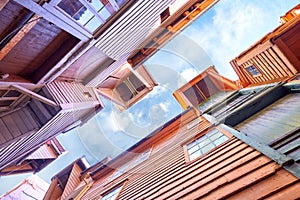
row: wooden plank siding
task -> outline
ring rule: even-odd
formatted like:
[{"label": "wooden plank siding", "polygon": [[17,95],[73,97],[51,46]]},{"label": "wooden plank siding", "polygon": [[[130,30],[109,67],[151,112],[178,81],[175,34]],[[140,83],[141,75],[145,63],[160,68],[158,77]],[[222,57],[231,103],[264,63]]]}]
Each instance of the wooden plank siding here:
[{"label": "wooden plank siding", "polygon": [[[272,32],[266,35],[259,41],[243,52],[237,57],[231,61],[231,64],[241,80],[242,86],[252,85],[256,85],[282,81],[286,80],[292,77],[300,72],[300,33],[300,14],[293,19],[283,24],[278,27]],[[245,68],[252,65],[261,73],[254,76],[249,73]]]},{"label": "wooden plank siding", "polygon": [[[203,118],[201,118],[202,122],[190,129],[185,128],[177,129],[176,133],[172,138],[168,138],[162,145],[158,145],[162,142],[158,140],[154,145],[150,158],[139,165],[131,169],[116,179],[111,182],[107,183],[104,176],[98,179],[81,199],[98,199],[105,192],[112,189],[117,185],[121,183],[125,184],[118,199],[226,199],[252,199],[249,195],[249,190],[254,191],[253,198],[254,199],[268,197],[272,195],[291,195],[281,191],[288,189],[294,189],[298,187],[299,180],[273,161],[251,147],[239,140],[233,137],[192,162],[186,162],[183,145],[200,134],[205,134],[208,128],[214,128],[211,124]],[[265,190],[255,190],[270,180],[277,184],[271,185]],[[159,151],[154,149],[159,147]]]},{"label": "wooden plank siding", "polygon": [[69,126],[78,120],[84,117],[84,116],[91,111],[88,109],[82,109],[84,110],[72,111],[61,111],[53,117],[44,125],[37,130],[20,138],[9,145],[7,145],[1,149],[0,154],[0,168],[3,168],[13,161],[19,159],[27,153],[34,147],[41,145],[58,134],[62,132]]},{"label": "wooden plank siding", "polygon": [[61,197],[62,199],[66,199],[67,196],[71,193],[72,193],[72,192],[80,182],[80,175],[82,171],[82,169],[77,165],[79,164],[75,163],[74,164],[72,169],[68,180],[62,195]]},{"label": "wooden plank siding", "polygon": [[87,87],[80,83],[60,81],[55,81],[46,85],[47,88],[52,95],[59,104],[74,103],[87,102],[98,101],[97,95],[93,89],[92,87]]},{"label": "wooden plank siding", "polygon": [[[285,80],[294,75],[294,71],[290,68],[289,63],[286,63],[283,61],[287,59],[283,57],[283,54],[278,54],[277,51],[278,47],[274,48],[273,46],[268,48],[261,52],[254,54],[248,53],[252,55],[251,57],[247,59],[243,59],[243,58],[237,60],[237,66],[234,66],[234,68],[240,68],[241,72],[246,76],[249,81],[250,85],[260,85],[258,84],[277,82]],[[253,76],[247,72],[245,68],[252,65],[254,65],[260,73],[261,74],[257,76]]]},{"label": "wooden plank siding", "polygon": [[79,83],[57,82],[52,82],[40,91],[39,94],[57,102],[59,106],[55,107],[47,105],[37,100],[33,99],[23,108],[0,118],[0,127],[4,130],[0,137],[2,146],[0,150],[0,169],[21,158],[33,148],[41,145],[58,134],[66,130],[75,123],[78,125],[82,124],[88,118],[95,113],[98,106],[103,107],[102,103],[97,96],[93,88],[86,87]]},{"label": "wooden plank siding", "polygon": [[133,52],[144,40],[144,39],[158,27],[160,23],[160,15],[168,6],[171,2],[171,0],[161,1],[150,0],[146,1],[137,2],[123,15],[119,18],[98,38],[98,43],[95,45],[104,52],[110,57],[116,60],[120,59],[124,55]]},{"label": "wooden plank siding", "polygon": [[0,146],[7,145],[14,141],[16,139],[23,135],[23,136],[31,132],[32,131],[37,130],[41,125],[36,119],[34,115],[28,110],[30,108],[27,106],[25,107],[17,110],[7,115],[0,117],[0,127],[1,131],[0,135]]}]

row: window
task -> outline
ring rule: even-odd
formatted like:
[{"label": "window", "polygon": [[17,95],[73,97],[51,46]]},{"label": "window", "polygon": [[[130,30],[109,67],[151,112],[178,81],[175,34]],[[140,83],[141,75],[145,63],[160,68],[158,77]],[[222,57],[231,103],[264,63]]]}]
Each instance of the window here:
[{"label": "window", "polygon": [[138,94],[140,92],[146,88],[146,87],[142,82],[142,81],[137,78],[134,74],[131,74],[130,76],[126,78],[123,82],[116,87],[116,90],[119,94],[122,100],[127,102],[128,101]]},{"label": "window", "polygon": [[129,166],[130,162],[127,162],[127,163],[123,165],[117,169],[116,169],[115,173],[111,174],[113,175],[107,180],[110,181],[118,177],[126,172]]},{"label": "window", "polygon": [[169,6],[167,9],[162,12],[160,16],[161,18],[161,23],[163,23],[170,15],[170,11]]},{"label": "window", "polygon": [[119,195],[123,186],[124,185],[121,185],[111,191],[102,196],[101,200],[113,200],[117,199],[117,198]]},{"label": "window", "polygon": [[209,77],[205,77],[194,85],[185,91],[183,92],[193,106],[196,106],[200,104],[208,98],[213,95],[219,92],[219,90],[217,87]]},{"label": "window", "polygon": [[186,145],[187,154],[188,154],[189,161],[191,161],[195,159],[209,151],[217,146],[221,144],[229,139],[230,138],[219,131],[220,130],[215,129],[210,131],[209,132],[197,139],[193,141]]},{"label": "window", "polygon": [[93,32],[102,24],[113,14],[127,1],[125,0],[118,1],[114,0],[62,0],[57,3],[57,7],[67,14],[69,16],[78,23],[85,27],[86,28],[90,31]]},{"label": "window", "polygon": [[256,76],[261,75],[261,74],[254,65],[251,65],[245,68],[249,74],[250,73],[252,76]]}]

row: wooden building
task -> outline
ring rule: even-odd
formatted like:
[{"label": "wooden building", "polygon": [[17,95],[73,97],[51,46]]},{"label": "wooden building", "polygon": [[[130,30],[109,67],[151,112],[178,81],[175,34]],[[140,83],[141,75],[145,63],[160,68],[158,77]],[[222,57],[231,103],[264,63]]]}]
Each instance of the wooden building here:
[{"label": "wooden building", "polygon": [[281,18],[283,23],[283,24],[278,27],[270,33],[266,35],[260,40],[248,49],[241,53],[241,54],[231,61],[232,66],[239,77],[241,83],[244,87],[252,85],[257,85],[282,81],[295,78],[300,72],[300,39],[300,4],[288,12]]},{"label": "wooden building", "polygon": [[56,138],[51,139],[53,140],[48,141],[43,145],[33,152],[25,156],[16,162],[15,162],[4,168],[0,171],[0,175],[13,175],[23,173],[36,173],[42,170],[43,169],[55,160],[66,151]]},{"label": "wooden building", "polygon": [[[104,107],[98,96],[103,95],[116,103],[120,110],[127,109],[153,89],[155,82],[149,73],[141,64],[169,40],[218,1],[219,0],[168,0],[164,1],[150,0],[146,1],[128,0],[18,0],[2,0],[0,4],[0,123],[1,130],[0,137],[0,170],[19,160],[41,146],[56,135],[81,125]],[[125,65],[130,73],[121,72]],[[119,82],[111,79],[114,75],[119,78]],[[108,94],[107,89],[108,87],[114,94]],[[135,89],[135,83],[142,86]]]},{"label": "wooden building", "polygon": [[[268,68],[279,71],[283,69],[292,71],[287,75],[264,79],[266,71],[260,72],[259,79],[248,79],[253,69],[248,71],[245,66],[241,67],[237,65],[238,59],[231,61],[240,78],[240,81],[245,88],[239,89],[234,82],[220,76],[212,66],[177,91],[173,94],[185,110],[130,148],[111,160],[107,159],[81,172],[76,178],[78,184],[72,186],[73,192],[68,192],[67,196],[56,195],[56,199],[168,199],[274,199],[300,199],[300,103],[300,81],[295,78],[297,73],[293,61],[289,60],[289,56],[279,52],[277,47],[272,45],[262,51],[255,51],[261,53],[265,56],[272,55],[273,60],[269,62]],[[298,24],[298,15],[275,30],[281,30],[279,36],[265,41],[275,41],[280,39],[291,30],[297,30]],[[294,48],[298,45],[297,34],[290,38],[295,39]],[[275,58],[273,52],[286,57]],[[251,62],[257,63],[254,58],[249,58]],[[257,58],[262,59],[262,55],[257,54]],[[76,179],[70,174],[68,179]],[[71,189],[67,187],[61,194]],[[52,199],[48,195],[44,199]],[[282,31],[282,26],[287,28]]]},{"label": "wooden building", "polygon": [[[98,164],[82,173],[78,177],[81,181],[69,195],[61,199],[192,199],[299,199],[300,179],[299,155],[300,145],[299,139],[300,109],[299,104],[293,104],[292,101],[298,101],[299,93],[294,91],[300,88],[299,80],[286,84],[276,84],[237,90],[229,95],[221,92],[220,102],[215,103],[201,113],[194,108],[189,108],[156,130],[136,144],[115,158]],[[273,120],[274,113],[278,118]],[[281,112],[285,106],[286,112]]]},{"label": "wooden building", "polygon": [[66,167],[52,178],[52,183],[51,183],[47,192],[45,195],[46,200],[47,199],[59,199],[59,197],[62,199],[67,199],[66,197],[71,193],[73,192],[80,182],[80,174],[88,168],[89,168],[89,165],[85,157],[83,157],[76,160],[68,166]]},{"label": "wooden building", "polygon": [[2,169],[17,161],[37,149],[50,139],[51,139],[60,133],[65,132],[77,126],[81,125],[103,108],[103,104],[94,88],[86,87],[79,83],[71,83],[59,81],[55,81],[44,86],[36,93],[19,85],[14,85],[3,90],[3,98],[8,95],[18,97],[11,104],[8,110],[0,113],[0,123],[1,127],[0,142],[0,169]]}]

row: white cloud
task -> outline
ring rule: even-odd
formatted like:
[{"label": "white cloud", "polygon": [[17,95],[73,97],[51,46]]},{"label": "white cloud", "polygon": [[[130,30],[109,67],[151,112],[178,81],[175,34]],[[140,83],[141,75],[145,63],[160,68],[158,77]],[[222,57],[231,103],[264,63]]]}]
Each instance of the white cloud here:
[{"label": "white cloud", "polygon": [[199,74],[200,73],[193,68],[187,68],[180,73],[179,84],[177,85],[181,86],[185,84],[191,80]]},{"label": "white cloud", "polygon": [[283,2],[278,0],[271,3],[266,0],[255,0],[251,1],[243,0],[237,0],[233,1],[227,0],[222,0],[210,11],[210,15],[205,18],[201,18],[192,26],[187,29],[184,33],[186,36],[190,37],[198,43],[208,54],[212,59],[217,68],[220,73],[235,80],[237,77],[229,63],[236,56],[267,33],[279,25],[279,17],[287,11],[287,4],[297,5],[296,1]]},{"label": "white cloud", "polygon": [[168,112],[169,110],[170,102],[166,101],[167,102],[161,102],[159,105],[164,112]]}]

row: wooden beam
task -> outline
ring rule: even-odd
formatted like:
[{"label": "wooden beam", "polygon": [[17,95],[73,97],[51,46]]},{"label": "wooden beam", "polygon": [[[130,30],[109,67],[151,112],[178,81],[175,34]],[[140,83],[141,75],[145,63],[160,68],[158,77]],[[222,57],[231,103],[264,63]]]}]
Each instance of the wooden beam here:
[{"label": "wooden beam", "polygon": [[14,46],[16,46],[29,31],[38,23],[40,16],[39,17],[36,13],[34,16],[29,19],[29,23],[25,24],[15,35],[0,51],[0,61],[12,50]]},{"label": "wooden beam", "polygon": [[10,0],[1,0],[0,3],[0,11],[4,8],[9,1]]},{"label": "wooden beam", "polygon": [[13,101],[19,98],[17,97],[0,97],[0,101]]},{"label": "wooden beam", "polygon": [[11,88],[16,90],[31,97],[40,101],[51,106],[58,106],[55,102],[34,92],[32,92],[32,91],[25,88],[19,85],[12,85]]}]

